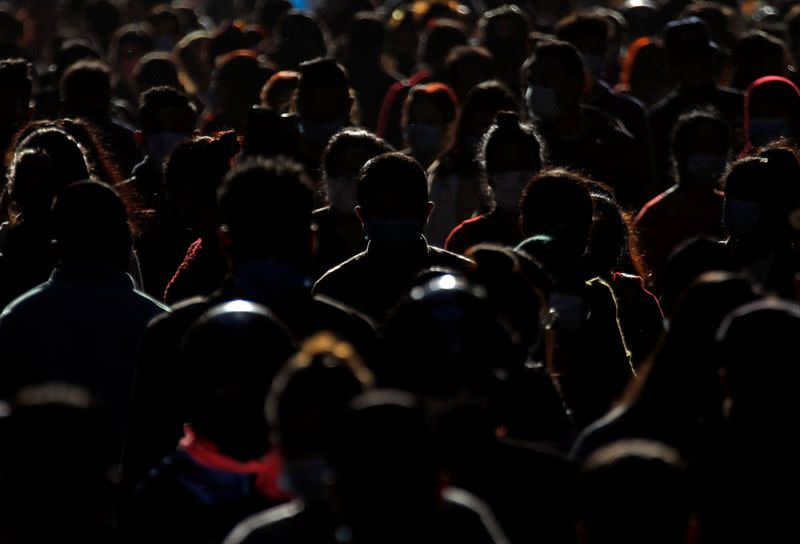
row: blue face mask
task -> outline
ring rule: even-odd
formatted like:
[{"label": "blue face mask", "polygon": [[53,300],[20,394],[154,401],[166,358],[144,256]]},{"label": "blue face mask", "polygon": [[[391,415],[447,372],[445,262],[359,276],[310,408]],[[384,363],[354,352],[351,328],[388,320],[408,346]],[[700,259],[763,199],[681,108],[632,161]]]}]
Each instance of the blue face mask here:
[{"label": "blue face mask", "polygon": [[687,156],[686,169],[687,174],[693,181],[710,185],[716,185],[718,182],[727,165],[727,157],[719,155],[696,154]]},{"label": "blue face mask", "polygon": [[146,136],[145,147],[148,155],[157,165],[162,165],[164,161],[176,147],[190,138],[190,134],[169,131],[165,131]]},{"label": "blue face mask", "polygon": [[300,131],[304,138],[313,143],[323,146],[327,145],[330,139],[344,127],[345,123],[341,121],[325,122],[317,122],[306,120],[300,120]]},{"label": "blue face mask", "polygon": [[583,57],[587,69],[591,75],[595,80],[602,80],[605,75],[605,66],[606,62],[604,57],[595,55],[586,55]]},{"label": "blue face mask", "polygon": [[503,208],[518,208],[521,197],[523,191],[532,177],[534,173],[525,169],[520,171],[510,171],[497,173],[492,176],[493,186],[493,190],[497,206]]},{"label": "blue face mask", "polygon": [[724,211],[724,225],[731,238],[736,239],[755,232],[759,224],[761,217],[761,206],[757,203],[750,201],[733,199],[725,200]]},{"label": "blue face mask", "polygon": [[365,222],[365,229],[367,238],[378,245],[382,248],[391,249],[403,249],[408,247],[420,240],[422,236],[423,226],[417,221],[409,219],[370,219]]},{"label": "blue face mask", "polygon": [[556,93],[554,89],[550,87],[532,85],[528,87],[525,97],[528,109],[531,116],[537,119],[548,120],[554,120],[559,116],[560,112],[556,97]]},{"label": "blue face mask", "polygon": [[441,128],[433,125],[422,123],[413,123],[408,126],[405,132],[405,138],[412,150],[425,155],[431,155],[435,154],[441,149],[443,138],[443,134]]},{"label": "blue face mask", "polygon": [[753,118],[750,120],[749,133],[751,144],[755,147],[761,147],[766,145],[773,141],[789,135],[789,127],[788,123],[784,118],[776,117],[764,117],[762,118]]}]

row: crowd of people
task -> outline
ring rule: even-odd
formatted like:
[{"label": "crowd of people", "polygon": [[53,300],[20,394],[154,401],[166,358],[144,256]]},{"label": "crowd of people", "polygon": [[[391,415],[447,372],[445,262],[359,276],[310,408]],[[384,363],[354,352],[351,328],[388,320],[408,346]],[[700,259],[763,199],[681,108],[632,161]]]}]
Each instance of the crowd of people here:
[{"label": "crowd of people", "polygon": [[0,543],[398,544],[407,542],[493,544],[708,544],[791,540],[796,469],[789,422],[798,419],[796,372],[800,331],[800,4],[786,0],[523,0],[507,4],[499,0],[6,0],[0,2],[0,433]]}]

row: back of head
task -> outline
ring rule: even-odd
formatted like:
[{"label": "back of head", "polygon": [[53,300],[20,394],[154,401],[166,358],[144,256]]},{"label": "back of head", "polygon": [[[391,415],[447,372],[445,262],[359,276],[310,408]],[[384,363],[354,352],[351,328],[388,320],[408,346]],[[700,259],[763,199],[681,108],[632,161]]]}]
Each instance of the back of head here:
[{"label": "back of head", "polygon": [[329,122],[336,121],[343,124],[347,121],[350,112],[351,102],[349,91],[350,86],[348,77],[344,69],[334,59],[319,58],[302,63],[299,68],[300,78],[296,93],[296,111],[304,121],[309,120],[320,122]]},{"label": "back of head", "polygon": [[56,71],[58,75],[63,75],[68,68],[80,61],[99,61],[103,59],[100,54],[89,40],[79,38],[75,39],[70,39],[62,43],[55,54],[55,60]]},{"label": "back of head", "polygon": [[56,196],[53,204],[52,215],[53,232],[60,261],[65,264],[110,266],[125,271],[130,259],[132,239],[125,207],[120,198],[113,189],[102,183],[90,181],[81,181],[68,186]]},{"label": "back of head", "polygon": [[197,121],[197,112],[187,96],[176,88],[169,86],[157,86],[149,89],[142,95],[139,107],[139,121],[141,130],[146,134],[156,134],[166,132],[189,134],[193,131]]},{"label": "back of head", "polygon": [[512,54],[517,59],[525,55],[527,38],[530,27],[530,21],[523,11],[515,5],[508,4],[485,13],[480,23],[480,27],[483,35],[483,43],[499,61],[505,63],[509,61],[507,55]]},{"label": "back of head", "polygon": [[372,159],[366,163],[359,174],[356,197],[365,221],[372,219],[404,219],[418,222],[421,227],[427,219],[428,187],[425,172],[415,160],[401,153],[387,153]]},{"label": "back of head", "polygon": [[278,49],[274,55],[275,59],[282,69],[296,70],[304,62],[326,56],[328,52],[325,35],[317,19],[309,13],[292,10],[280,19],[278,26],[278,34],[279,38]]},{"label": "back of head", "polygon": [[41,150],[47,154],[52,162],[56,167],[54,174],[48,185],[53,188],[50,200],[58,192],[71,183],[89,178],[89,170],[85,156],[79,144],[63,130],[50,126],[44,126],[33,131],[16,144],[15,153],[27,150]]},{"label": "back of head", "polygon": [[[528,88],[526,99],[529,111],[532,116],[546,120],[556,114],[552,105],[562,109],[576,107],[583,93],[585,84],[585,66],[583,58],[577,48],[568,42],[548,40],[538,44],[533,54],[527,59],[522,67],[523,79],[522,85]],[[543,89],[549,89],[557,95],[552,101],[549,92]],[[536,93],[537,87],[540,92]]]},{"label": "back of head", "polygon": [[224,111],[233,110],[248,109],[259,102],[260,93],[264,84],[274,72],[260,60],[256,54],[248,50],[237,50],[220,57],[213,75],[213,85],[216,91],[215,106]]},{"label": "back of head", "polygon": [[579,478],[579,486],[582,506],[581,515],[587,543],[596,544],[632,544],[646,542],[657,544],[681,544],[687,541],[691,512],[689,482],[686,469],[677,451],[660,443],[630,440],[613,443],[595,452],[583,465]]},{"label": "back of head", "polygon": [[159,86],[168,86],[177,89],[183,89],[179,79],[177,65],[170,54],[161,52],[149,53],[141,58],[134,71],[134,76],[137,86],[138,93],[143,93],[151,88]]},{"label": "back of head", "polygon": [[458,46],[467,44],[467,38],[465,31],[461,25],[453,21],[439,19],[430,22],[423,32],[420,39],[419,62],[428,66],[435,72],[443,69],[447,56],[452,49]]},{"label": "back of head", "polygon": [[33,82],[30,63],[22,59],[5,59],[0,62],[0,130],[5,132],[16,129],[20,123],[28,120]]},{"label": "back of head", "polygon": [[111,102],[111,78],[110,71],[106,65],[98,61],[80,61],[69,68],[64,74],[61,81],[61,93],[64,111],[69,115],[86,117],[90,119],[104,120],[109,113]]},{"label": "back of head", "polygon": [[592,223],[593,206],[587,181],[579,175],[565,170],[556,169],[543,171],[533,178],[524,192],[521,203],[521,225],[523,233],[527,237],[538,235],[546,235],[552,238],[559,247],[564,258],[573,261],[580,258],[586,249]]},{"label": "back of head", "polygon": [[602,15],[594,13],[574,13],[559,21],[555,29],[556,38],[573,44],[584,56],[588,62],[588,57],[598,57],[603,61],[607,50],[610,31],[608,20]]},{"label": "back of head", "polygon": [[231,239],[233,257],[237,260],[244,261],[269,257],[304,265],[310,257],[310,232],[313,201],[310,181],[300,164],[284,159],[270,159],[251,159],[240,164],[227,175],[218,194],[221,224],[228,232]]},{"label": "back of head", "polygon": [[784,43],[780,40],[762,31],[753,31],[745,34],[738,39],[733,50],[734,64],[736,68],[732,84],[735,88],[744,90],[755,80],[767,75],[782,75],[786,72],[787,54]]},{"label": "back of head", "polygon": [[273,110],[280,114],[289,113],[292,105],[292,101],[300,79],[299,72],[287,70],[281,70],[273,75],[262,88],[260,96],[262,106]]},{"label": "back of head", "polygon": [[[372,374],[364,365],[353,347],[328,333],[320,333],[304,342],[299,351],[282,369],[274,380],[266,406],[266,412],[276,444],[280,449],[282,458],[290,465],[316,459],[327,458],[338,438],[337,432],[350,402],[358,395],[372,387],[374,380]],[[303,482],[293,482],[299,486]]]},{"label": "back of head", "polygon": [[195,433],[213,442],[225,453],[243,460],[257,459],[266,452],[269,434],[263,411],[264,402],[272,382],[281,367],[294,351],[294,341],[285,326],[266,308],[250,302],[236,300],[213,308],[200,317],[187,332],[182,347],[185,368],[189,370],[187,395],[189,420]]},{"label": "back of head", "polygon": [[386,31],[383,22],[379,16],[371,12],[360,12],[353,18],[348,35],[348,54],[355,57],[379,58],[383,48],[386,36]]},{"label": "back of head", "polygon": [[463,100],[475,86],[483,82],[491,80],[497,75],[494,65],[494,58],[488,50],[482,47],[465,45],[455,47],[449,54],[446,60],[446,80],[454,89],[459,98]]}]

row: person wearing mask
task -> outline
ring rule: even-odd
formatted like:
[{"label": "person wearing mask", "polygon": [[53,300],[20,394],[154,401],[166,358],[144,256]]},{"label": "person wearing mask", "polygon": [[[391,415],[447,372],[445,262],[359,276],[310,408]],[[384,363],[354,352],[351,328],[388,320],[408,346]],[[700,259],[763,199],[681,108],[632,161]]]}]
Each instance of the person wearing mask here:
[{"label": "person wearing mask", "polygon": [[354,17],[347,36],[343,62],[357,97],[362,126],[371,131],[376,131],[382,101],[390,88],[401,80],[401,76],[393,71],[386,69],[381,62],[385,39],[386,30],[381,19],[375,14],[368,12],[360,12]]},{"label": "person wearing mask", "polygon": [[497,72],[494,65],[494,57],[485,47],[468,45],[455,47],[448,56],[446,62],[446,83],[452,87],[458,98],[459,103],[463,103],[470,91],[485,82],[497,80]]},{"label": "person wearing mask", "polygon": [[782,138],[787,138],[796,142],[800,133],[800,89],[786,78],[775,76],[767,76],[756,80],[748,87],[745,96],[744,116],[745,146],[742,152],[742,156],[746,155],[756,148],[763,147]]},{"label": "person wearing mask", "polygon": [[68,68],[62,77],[60,84],[63,114],[68,117],[82,117],[91,122],[108,141],[120,166],[123,176],[128,176],[136,165],[141,161],[142,157],[131,129],[112,119],[111,112],[111,73],[108,67],[99,61],[81,61]]},{"label": "person wearing mask", "polygon": [[328,49],[325,34],[322,29],[319,21],[311,13],[291,10],[277,18],[276,33],[274,39],[275,49],[270,56],[273,62],[283,70],[298,70],[303,63],[328,56]]},{"label": "person wearing mask", "polygon": [[619,93],[624,93],[636,99],[648,108],[663,99],[670,90],[666,55],[663,44],[659,40],[643,37],[634,41],[628,48],[622,63],[620,74],[620,80],[614,89]]},{"label": "person wearing mask", "polygon": [[508,4],[486,12],[479,21],[478,30],[481,45],[492,54],[499,78],[516,94],[521,87],[520,74],[520,69],[523,63],[530,53],[530,43],[527,36],[531,30],[531,24],[527,15],[516,5]]},{"label": "person wearing mask", "polygon": [[328,205],[314,211],[313,220],[316,227],[317,245],[315,268],[317,277],[365,249],[366,245],[360,221],[355,212],[356,200],[356,179],[361,169],[370,159],[389,152],[394,151],[385,141],[362,129],[347,128],[335,135],[330,141],[323,155],[322,164],[322,175],[327,191]]},{"label": "person wearing mask", "polygon": [[[717,85],[715,78],[715,58],[719,53],[719,48],[711,39],[706,24],[696,16],[673,21],[666,25],[663,35],[670,74],[677,83],[677,88],[648,110],[656,171],[661,177],[656,180],[660,187],[667,187],[672,184],[670,178],[670,140],[680,116],[688,110],[706,107],[716,109],[730,126],[734,135],[740,134],[744,109],[744,95],[738,91]],[[741,142],[734,142],[734,148]]]},{"label": "person wearing mask", "polygon": [[533,126],[523,122],[513,112],[500,112],[484,137],[479,157],[485,181],[495,202],[492,211],[474,218],[465,220],[451,232],[445,245],[446,249],[462,254],[471,246],[481,243],[495,243],[508,246],[514,246],[523,240],[519,225],[520,202],[524,190],[531,178],[543,167],[543,146]]},{"label": "person wearing mask", "polygon": [[350,345],[327,333],[320,333],[305,342],[298,353],[286,364],[274,380],[265,406],[274,448],[279,457],[281,489],[291,494],[293,500],[285,504],[252,516],[238,524],[225,540],[225,544],[243,544],[304,542],[311,544],[332,542],[335,538],[336,518],[332,502],[330,483],[331,477],[330,454],[350,402],[357,396],[373,387],[374,378]]},{"label": "person wearing mask", "polygon": [[458,102],[454,91],[447,85],[440,83],[430,83],[416,86],[410,90],[404,106],[402,123],[406,148],[406,153],[416,160],[426,171],[441,153],[451,145],[454,128],[458,112]]},{"label": "person wearing mask", "polygon": [[536,50],[523,66],[526,87],[525,98],[528,111],[542,137],[550,165],[583,170],[595,179],[612,187],[624,208],[633,209],[638,207],[647,191],[649,166],[648,154],[619,121],[590,106],[580,104],[585,88],[586,71],[582,57],[575,47],[565,42],[545,41],[537,46]]},{"label": "person wearing mask", "polygon": [[313,291],[339,301],[381,322],[386,313],[403,295],[419,272],[433,266],[441,266],[458,270],[470,265],[470,260],[429,245],[422,234],[434,204],[428,200],[427,182],[424,171],[411,157],[398,153],[388,153],[370,160],[361,170],[356,187],[357,214],[362,222],[363,230],[369,241],[367,249],[329,271],[318,280]]},{"label": "person wearing mask", "polygon": [[435,19],[429,23],[419,39],[418,66],[417,71],[406,79],[392,85],[383,100],[380,110],[376,133],[396,148],[401,148],[404,140],[402,124],[403,110],[408,94],[414,86],[426,83],[446,81],[446,61],[449,54],[455,47],[467,45],[467,35],[462,25],[456,22],[444,19]]},{"label": "person wearing mask", "polygon": [[425,235],[431,245],[443,247],[451,231],[462,222],[490,208],[490,195],[482,181],[479,157],[483,136],[493,124],[496,116],[500,111],[516,111],[517,105],[509,89],[497,81],[487,81],[476,86],[467,96],[456,125],[453,145],[429,168],[429,180],[430,198],[436,205],[426,226]]},{"label": "person wearing mask", "polygon": [[7,400],[21,387],[34,383],[57,381],[84,385],[102,404],[119,454],[121,448],[135,367],[135,354],[150,320],[169,309],[135,289],[132,279],[127,273],[131,252],[131,233],[124,204],[112,189],[98,182],[82,181],[70,185],[58,194],[52,208],[51,223],[58,263],[49,280],[9,304],[0,316],[0,336],[6,360],[0,369],[1,396]]},{"label": "person wearing mask", "polygon": [[587,73],[587,85],[588,89],[584,98],[585,103],[621,121],[625,127],[636,139],[649,140],[649,130],[643,105],[635,98],[615,93],[612,88],[606,81],[610,63],[609,53],[610,23],[602,14],[579,12],[562,19],[556,27],[555,32],[558,39],[570,43],[576,47],[583,57]]},{"label": "person wearing mask", "polygon": [[319,168],[321,157],[331,138],[343,128],[349,125],[353,100],[350,95],[350,82],[344,68],[332,59],[318,58],[301,64],[299,68],[300,78],[294,97],[294,109],[298,116],[303,143],[303,162],[309,175],[315,178]]},{"label": "person wearing mask", "polygon": [[648,202],[637,215],[635,223],[644,260],[653,275],[654,283],[658,284],[668,257],[681,242],[697,236],[722,237],[722,195],[720,191],[721,178],[726,169],[731,152],[732,137],[729,126],[718,113],[701,111],[683,115],[678,121],[673,138],[673,160],[676,184]]},{"label": "person wearing mask", "polygon": [[[177,305],[172,313],[151,323],[145,335],[139,355],[136,386],[133,392],[132,426],[123,460],[123,483],[128,490],[143,477],[148,469],[173,450],[181,436],[189,402],[182,388],[184,377],[192,371],[184,367],[180,354],[182,338],[193,322],[212,307],[230,300],[241,299],[261,304],[269,308],[289,329],[297,342],[322,330],[328,330],[352,344],[369,360],[374,342],[374,330],[371,323],[350,309],[326,299],[311,296],[313,252],[312,212],[313,206],[311,183],[300,165],[285,158],[268,159],[248,159],[228,174],[218,192],[219,214],[219,243],[228,263],[228,273],[220,289],[204,297],[197,297]],[[264,203],[274,203],[269,213],[265,213]]]},{"label": "person wearing mask", "polygon": [[270,430],[264,415],[263,404],[273,380],[285,362],[295,351],[295,344],[289,331],[267,308],[246,301],[234,300],[213,308],[201,316],[189,329],[183,343],[182,356],[191,370],[183,384],[188,402],[183,436],[176,450],[155,466],[137,488],[126,519],[130,536],[137,541],[152,540],[163,541],[188,538],[195,542],[219,543],[238,522],[251,515],[285,500],[286,495],[279,490],[279,464],[270,447]]}]

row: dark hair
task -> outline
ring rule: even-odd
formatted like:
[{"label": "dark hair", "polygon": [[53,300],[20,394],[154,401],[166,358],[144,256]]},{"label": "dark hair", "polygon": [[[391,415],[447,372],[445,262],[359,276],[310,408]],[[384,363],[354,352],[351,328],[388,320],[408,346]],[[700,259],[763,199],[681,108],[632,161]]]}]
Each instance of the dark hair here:
[{"label": "dark hair", "polygon": [[[475,115],[486,115],[489,121],[483,132],[489,129],[497,114],[502,111],[515,111],[517,104],[513,95],[506,85],[496,80],[481,82],[469,92],[463,102],[456,127],[456,150],[464,141],[465,121]],[[480,149],[465,149],[472,157]]]},{"label": "dark hair", "polygon": [[750,31],[739,37],[733,50],[733,64],[735,68],[732,85],[736,89],[745,90],[752,83],[761,77],[771,75],[781,75],[786,68],[786,49],[783,41],[762,31]]},{"label": "dark hair", "polygon": [[[445,68],[445,79],[454,89],[462,100],[478,83],[492,79],[496,73],[493,56],[486,48],[479,46],[464,45],[453,48],[447,56]],[[469,79],[464,78],[469,75]]]},{"label": "dark hair", "polygon": [[55,177],[51,180],[54,188],[54,195],[69,184],[78,181],[88,179],[90,174],[85,156],[78,142],[64,131],[50,124],[38,124],[31,131],[21,131],[12,147],[14,153],[27,149],[41,149],[49,155],[54,164],[58,165]]},{"label": "dark hair", "polygon": [[420,39],[419,60],[423,63],[433,66],[443,63],[449,53],[454,47],[467,44],[468,40],[463,26],[454,21],[442,19],[437,19],[430,22],[423,32]]},{"label": "dark hair", "polygon": [[152,52],[142,56],[134,70],[134,77],[138,88],[138,92],[142,93],[154,87],[161,86],[168,86],[178,89],[183,89],[179,79],[177,65],[170,54],[161,52]]},{"label": "dark hair", "polygon": [[381,138],[364,129],[354,128],[345,128],[332,137],[323,153],[322,160],[322,172],[325,179],[346,176],[354,179],[358,174],[363,166],[371,159],[380,155],[392,152],[393,148]]},{"label": "dark hair", "polygon": [[140,23],[132,23],[119,28],[114,34],[109,49],[109,58],[111,63],[115,64],[121,61],[121,56],[128,53],[123,48],[123,44],[130,42],[146,53],[153,50],[155,46],[152,30],[149,25]]},{"label": "dark hair", "polygon": [[132,240],[126,209],[122,201],[113,189],[102,183],[91,181],[82,181],[69,185],[57,195],[53,203],[52,214],[53,235],[57,243],[58,254],[62,261],[99,264],[110,264],[126,270],[129,263]]},{"label": "dark hair", "polygon": [[548,40],[539,43],[534,52],[525,62],[522,67],[523,79],[523,84],[529,82],[532,75],[532,69],[535,63],[541,59],[547,57],[554,58],[563,69],[565,73],[575,81],[583,81],[585,74],[584,63],[580,53],[572,44],[562,41]]},{"label": "dark hair", "polygon": [[631,215],[622,208],[611,190],[602,184],[591,181],[590,191],[593,203],[593,220],[586,257],[587,270],[590,276],[600,276],[606,278],[613,272],[621,272],[638,275],[645,280],[649,276],[638,247],[638,240]]},{"label": "dark hair", "polygon": [[32,67],[28,62],[22,59],[2,59],[0,63],[0,94],[3,98],[0,110],[12,112],[22,121],[23,114],[29,112],[33,85]]},{"label": "dark hair", "polygon": [[577,45],[584,40],[592,40],[602,44],[602,50],[606,50],[608,46],[608,42],[610,31],[610,27],[608,19],[602,15],[594,13],[574,13],[560,20],[554,29],[557,39]]},{"label": "dark hair", "polygon": [[495,152],[500,152],[511,144],[521,145],[528,148],[530,152],[521,156],[523,160],[527,159],[527,166],[532,170],[540,170],[544,161],[544,151],[541,139],[532,124],[521,121],[518,115],[514,112],[502,111],[497,114],[494,123],[486,132],[479,150],[479,160],[483,166],[485,172],[488,177],[497,172]]},{"label": "dark hair", "polygon": [[328,49],[325,34],[316,18],[311,14],[294,10],[291,10],[278,21],[277,33],[279,40],[279,46],[273,57],[281,69],[296,70],[303,63],[319,57],[325,57],[328,53]]},{"label": "dark hair", "polygon": [[279,113],[284,113],[279,110],[275,94],[289,101],[290,103],[298,86],[300,78],[300,73],[295,71],[281,70],[272,75],[262,88],[260,94],[261,106],[273,109]]},{"label": "dark hair", "polygon": [[69,68],[64,74],[61,81],[61,93],[64,109],[69,114],[91,117],[107,114],[110,108],[111,94],[111,73],[108,67],[100,61],[80,61]]},{"label": "dark hair", "polygon": [[90,60],[101,61],[102,59],[100,54],[89,41],[85,39],[78,38],[68,40],[61,44],[55,54],[55,58],[56,74],[63,75],[66,70],[71,66],[76,63],[83,60]]},{"label": "dark hair", "polygon": [[368,161],[360,172],[357,183],[357,201],[365,215],[407,217],[423,220],[426,206],[428,202],[428,188],[427,179],[424,171],[417,161],[404,154],[395,152],[381,155]]},{"label": "dark hair", "polygon": [[350,92],[350,83],[346,70],[333,59],[323,58],[319,58],[302,63],[299,68],[300,76],[296,93],[296,107],[301,117],[308,114],[307,109],[319,109],[322,105],[309,103],[318,99],[314,92],[324,90],[326,103],[324,107],[328,111],[336,110],[336,114],[343,119],[349,114],[351,105]]},{"label": "dark hair", "polygon": [[197,112],[195,107],[186,95],[173,87],[163,86],[158,86],[149,89],[142,94],[139,107],[139,121],[141,130],[147,134],[153,134],[165,131],[192,132],[197,122]]},{"label": "dark hair", "polygon": [[258,103],[261,90],[264,84],[274,72],[270,67],[260,60],[256,54],[248,50],[238,50],[226,54],[218,59],[216,68],[213,74],[213,81],[219,94],[219,101],[238,107],[249,107]]},{"label": "dark hair", "polygon": [[284,258],[307,259],[309,255],[309,234],[313,208],[312,185],[302,166],[292,161],[281,158],[266,159],[254,158],[245,161],[229,172],[218,192],[218,199],[222,225],[228,229],[232,240],[234,255],[241,259],[260,257],[266,254]]},{"label": "dark hair", "polygon": [[386,36],[386,31],[381,17],[372,12],[360,12],[355,15],[352,21],[348,35],[348,51],[351,56],[360,56],[379,57],[383,49]]},{"label": "dark hair", "polygon": [[531,27],[529,18],[517,5],[507,4],[485,13],[480,22],[480,28],[484,36],[483,40],[485,45],[490,51],[494,51],[498,50],[498,42],[502,39],[495,33],[499,29],[504,28],[508,25],[515,26],[514,30],[518,31],[518,35],[527,37]]},{"label": "dark hair", "polygon": [[428,83],[414,86],[409,93],[404,106],[404,115],[409,116],[417,101],[429,100],[433,102],[437,111],[441,113],[444,123],[449,124],[455,121],[458,108],[458,100],[452,88],[443,83]]}]

